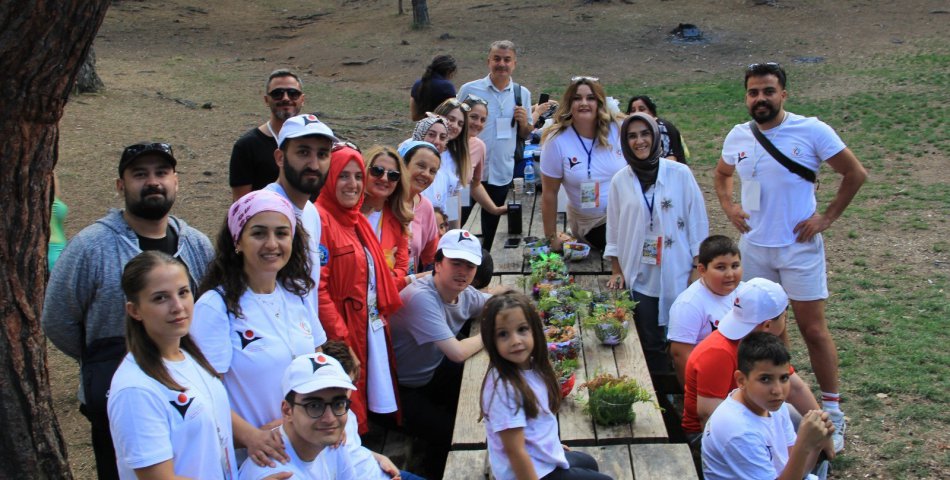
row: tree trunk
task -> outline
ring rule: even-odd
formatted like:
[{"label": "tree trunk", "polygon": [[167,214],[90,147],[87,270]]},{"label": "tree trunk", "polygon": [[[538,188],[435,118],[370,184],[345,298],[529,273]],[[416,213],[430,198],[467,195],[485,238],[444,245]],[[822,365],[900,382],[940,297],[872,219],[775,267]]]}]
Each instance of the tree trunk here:
[{"label": "tree trunk", "polygon": [[427,0],[412,0],[413,14],[413,28],[417,29],[426,28],[431,25],[428,12],[427,4]]},{"label": "tree trunk", "polygon": [[102,91],[105,86],[96,71],[96,55],[93,47],[90,47],[89,52],[84,61],[80,69],[76,82],[75,93],[96,93]]},{"label": "tree trunk", "polygon": [[403,4],[403,0],[398,0],[398,15],[403,15],[404,13]]},{"label": "tree trunk", "polygon": [[57,159],[59,134],[58,123],[80,67],[104,18],[110,0],[4,0],[0,5],[0,110],[0,199],[4,214],[0,216],[0,405],[0,478],[71,479],[64,440],[54,413],[47,369],[46,344],[40,325],[46,278],[51,200],[51,173]]}]

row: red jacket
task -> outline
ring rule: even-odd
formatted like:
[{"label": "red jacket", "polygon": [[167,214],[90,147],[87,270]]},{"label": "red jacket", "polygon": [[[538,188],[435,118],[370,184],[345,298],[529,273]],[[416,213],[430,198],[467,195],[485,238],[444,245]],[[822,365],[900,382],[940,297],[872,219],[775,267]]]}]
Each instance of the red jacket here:
[{"label": "red jacket", "polygon": [[407,284],[405,279],[408,274],[409,252],[408,236],[403,226],[392,213],[388,204],[382,211],[382,225],[380,239],[380,245],[386,256],[388,266],[393,276],[397,289],[401,291]]}]

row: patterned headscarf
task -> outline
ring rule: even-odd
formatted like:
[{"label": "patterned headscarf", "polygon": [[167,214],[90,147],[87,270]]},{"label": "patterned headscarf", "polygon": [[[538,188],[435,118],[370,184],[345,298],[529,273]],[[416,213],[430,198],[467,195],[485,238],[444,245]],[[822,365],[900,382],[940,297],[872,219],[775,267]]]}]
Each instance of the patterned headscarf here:
[{"label": "patterned headscarf", "polygon": [[231,205],[228,214],[228,227],[235,245],[236,245],[247,222],[256,214],[266,211],[271,211],[283,214],[291,224],[291,238],[294,234],[297,222],[293,207],[287,199],[279,194],[266,190],[257,190],[246,194]]}]

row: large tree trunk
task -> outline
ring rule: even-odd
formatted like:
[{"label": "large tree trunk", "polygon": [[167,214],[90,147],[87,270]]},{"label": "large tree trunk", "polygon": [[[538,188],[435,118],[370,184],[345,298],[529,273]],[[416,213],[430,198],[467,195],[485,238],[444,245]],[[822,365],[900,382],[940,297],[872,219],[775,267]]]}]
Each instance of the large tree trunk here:
[{"label": "large tree trunk", "polygon": [[104,89],[104,85],[96,70],[96,55],[93,47],[90,47],[89,51],[81,67],[76,80],[75,89],[76,93],[98,93]]},{"label": "large tree trunk", "polygon": [[413,22],[412,26],[417,29],[429,27],[430,26],[430,22],[427,5],[427,0],[412,0],[413,14]]},{"label": "large tree trunk", "polygon": [[39,324],[44,297],[51,200],[51,173],[58,157],[58,126],[68,95],[108,7],[110,0],[3,0],[0,4],[0,121],[0,204],[4,213],[0,216],[0,405],[0,478],[45,479],[72,478],[67,460],[65,443],[54,414],[47,369],[46,343]]}]

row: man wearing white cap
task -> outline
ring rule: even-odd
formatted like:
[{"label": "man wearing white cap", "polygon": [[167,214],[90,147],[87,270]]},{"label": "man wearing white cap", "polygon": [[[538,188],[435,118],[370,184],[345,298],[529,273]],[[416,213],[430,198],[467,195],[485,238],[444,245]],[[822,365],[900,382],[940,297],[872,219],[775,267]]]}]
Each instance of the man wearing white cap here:
[{"label": "man wearing white cap", "polygon": [[450,444],[458,398],[463,362],[483,348],[480,336],[473,336],[458,341],[456,337],[468,320],[481,314],[485,302],[490,295],[482,293],[470,286],[482,259],[482,249],[478,238],[466,230],[455,229],[447,232],[440,239],[435,257],[435,269],[433,275],[414,282],[399,293],[404,306],[390,318],[403,418],[407,430],[412,434],[429,440],[431,448],[427,455],[426,475],[439,478]]},{"label": "man wearing white cap", "polygon": [[[715,331],[697,345],[687,361],[682,427],[691,444],[700,437],[706,421],[716,408],[736,386],[735,373],[738,363],[738,348],[740,340],[756,330],[782,337],[786,327],[788,297],[780,285],[767,279],[755,278],[738,288],[732,310],[723,317]],[[790,380],[791,388],[787,400],[799,413],[820,409],[810,389],[793,370]]]},{"label": "man wearing white cap", "polygon": [[240,480],[260,480],[268,478],[288,478],[274,475],[282,473],[291,473],[295,479],[356,479],[346,448],[326,448],[338,445],[345,429],[350,404],[349,395],[356,388],[338,361],[322,352],[296,357],[284,373],[281,385],[286,398],[281,403],[283,424],[279,428],[290,462],[273,467],[259,466],[249,459],[244,462],[239,473]]}]

